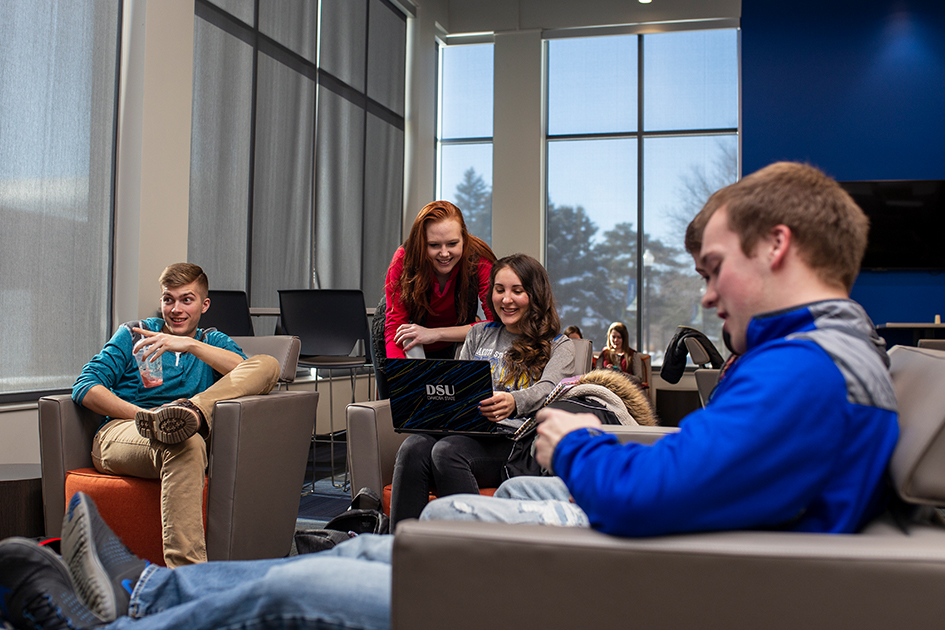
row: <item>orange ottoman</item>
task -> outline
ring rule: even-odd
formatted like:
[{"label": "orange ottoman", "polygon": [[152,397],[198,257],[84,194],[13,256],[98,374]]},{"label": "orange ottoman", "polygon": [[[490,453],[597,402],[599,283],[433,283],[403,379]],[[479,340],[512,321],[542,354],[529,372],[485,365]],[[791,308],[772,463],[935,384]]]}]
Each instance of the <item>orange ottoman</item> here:
[{"label": "orange ottoman", "polygon": [[[392,489],[392,485],[390,483],[384,487],[382,499],[383,511],[387,516],[390,516],[390,508]],[[489,496],[493,496],[497,489],[498,488],[480,488],[480,495]],[[438,497],[432,492],[430,492],[428,501],[432,501]]]},{"label": "orange ottoman", "polygon": [[[65,490],[67,510],[69,501],[76,491],[84,492],[93,500],[102,518],[134,554],[164,567],[160,491],[160,480],[117,476],[100,473],[94,467],[67,471],[65,478]],[[206,528],[207,485],[204,490],[204,523]]]}]

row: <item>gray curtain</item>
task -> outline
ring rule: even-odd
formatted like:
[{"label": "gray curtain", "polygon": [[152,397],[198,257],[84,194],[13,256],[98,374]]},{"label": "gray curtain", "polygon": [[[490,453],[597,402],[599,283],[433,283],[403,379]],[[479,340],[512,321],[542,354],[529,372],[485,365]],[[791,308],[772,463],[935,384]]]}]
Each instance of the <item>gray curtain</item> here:
[{"label": "gray curtain", "polygon": [[113,163],[115,141],[117,54],[120,32],[119,2],[103,0],[91,3],[23,0],[0,0],[0,205],[0,313],[0,395],[71,387],[79,370],[109,337]]},{"label": "gray curtain", "polygon": [[[196,0],[195,75],[189,246],[190,256],[207,270],[213,287],[249,290],[251,306],[278,307],[278,288],[363,288],[368,305],[380,298],[385,270],[401,238],[406,17],[386,0],[322,0],[321,15],[314,15],[319,3],[301,0],[259,4],[259,31],[243,15],[222,16],[217,9],[246,11],[243,4],[215,0]],[[256,328],[267,330],[269,321]]]},{"label": "gray curtain", "polygon": [[248,230],[253,51],[251,46],[202,20],[196,19],[194,37],[195,57],[203,61],[194,67],[188,256],[190,261],[201,266],[208,275],[212,289],[246,290]]},{"label": "gray curtain", "polygon": [[254,305],[278,306],[278,289],[309,288],[312,256],[312,187],[313,167],[312,144],[315,101],[315,87],[313,82],[267,56],[260,55],[257,92],[255,187],[253,218],[252,296]]}]

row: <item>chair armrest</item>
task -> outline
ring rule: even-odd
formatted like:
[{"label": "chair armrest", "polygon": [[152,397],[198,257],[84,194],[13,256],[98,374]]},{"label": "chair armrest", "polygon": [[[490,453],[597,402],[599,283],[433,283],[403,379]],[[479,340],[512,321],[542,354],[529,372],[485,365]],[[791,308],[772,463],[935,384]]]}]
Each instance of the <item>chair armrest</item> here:
[{"label": "chair armrest", "polygon": [[523,628],[561,629],[623,627],[657,628],[807,629],[919,627],[939,623],[945,614],[945,529],[917,528],[907,536],[891,528],[869,534],[833,535],[763,532],[729,532],[627,540],[580,528],[437,521],[409,521],[400,524],[394,541],[392,587],[392,626],[395,630],[431,628],[519,630]]},{"label": "chair armrest", "polygon": [[233,341],[241,348],[248,357],[259,354],[264,354],[272,356],[278,360],[280,365],[280,372],[279,381],[289,383],[294,381],[297,371],[297,367],[301,344],[300,340],[297,336],[283,335],[272,335],[270,336],[254,336],[232,337]]},{"label": "chair armrest", "polygon": [[349,404],[346,411],[347,421],[347,441],[349,470],[351,475],[351,490],[352,496],[363,487],[369,487],[381,497],[384,487],[392,482],[393,470],[397,451],[408,435],[396,433],[393,429],[389,399]]},{"label": "chair armrest", "polygon": [[209,471],[210,479],[207,503],[207,547],[209,560],[274,558],[288,555],[294,533],[310,443],[314,429],[318,393],[313,391],[272,392],[263,396],[250,396],[218,402],[214,409],[214,423],[211,442]]},{"label": "chair armrest", "polygon": [[617,425],[605,425],[599,428],[604,432],[616,435],[619,442],[624,443],[632,442],[643,444],[653,444],[667,435],[679,432],[679,427],[649,426]]},{"label": "chair armrest", "polygon": [[76,469],[92,467],[91,450],[93,438],[103,420],[102,416],[74,403],[69,394],[44,397],[39,400],[38,409],[45,528],[47,537],[58,537],[61,532],[62,519],[65,512],[65,495],[64,484],[66,472]]}]

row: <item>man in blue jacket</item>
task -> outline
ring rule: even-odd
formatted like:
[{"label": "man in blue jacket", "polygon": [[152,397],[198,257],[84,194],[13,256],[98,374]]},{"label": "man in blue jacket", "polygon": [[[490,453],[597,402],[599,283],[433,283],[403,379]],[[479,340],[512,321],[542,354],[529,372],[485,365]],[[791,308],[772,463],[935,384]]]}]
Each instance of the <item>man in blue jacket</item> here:
[{"label": "man in blue jacket", "polygon": [[[697,268],[707,281],[703,304],[717,309],[732,349],[741,355],[723,379],[707,407],[688,416],[678,432],[652,445],[618,444],[615,438],[599,431],[595,417],[543,410],[536,455],[564,480],[532,477],[515,480],[540,499],[545,483],[559,484],[558,500],[526,501],[463,495],[436,500],[423,512],[424,519],[442,510],[457,518],[582,525],[621,535],[651,535],[687,531],[757,528],[826,532],[853,532],[880,509],[885,468],[898,437],[896,406],[883,345],[862,309],[847,298],[866,245],[867,220],[845,192],[817,169],[797,164],[774,164],[718,192],[691,224],[687,241],[695,244]],[[123,551],[86,496],[76,495],[69,505],[63,542],[72,576],[57,556],[21,538],[0,542],[0,593],[3,615],[25,627],[36,627],[35,618],[55,627],[90,628],[114,621],[110,627],[195,628],[227,626],[389,628],[392,537],[363,535],[322,553],[270,561],[211,563],[172,570],[151,566]],[[120,617],[103,609],[101,601],[110,601]],[[76,602],[73,581],[84,603]]]},{"label": "man in blue jacket", "polygon": [[[262,355],[247,360],[241,349],[224,332],[198,329],[200,317],[209,307],[207,276],[198,265],[180,262],[167,267],[160,276],[162,316],[122,324],[100,352],[83,369],[73,387],[73,401],[107,418],[93,439],[92,461],[100,473],[161,479],[161,493],[164,559],[168,567],[207,561],[202,508],[207,459],[206,443],[212,424],[212,411],[216,401],[269,392],[278,380],[279,364],[274,358]],[[144,359],[162,362],[163,383],[153,386],[144,383],[133,355],[143,349]]]},{"label": "man in blue jacket", "polygon": [[898,437],[896,405],[884,345],[863,309],[848,297],[865,250],[868,225],[866,217],[839,185],[814,167],[779,162],[715,193],[689,227],[686,244],[707,284],[701,305],[718,310],[728,346],[740,357],[727,372],[705,407],[682,420],[680,431],[651,446],[618,443],[615,437],[603,434],[595,417],[544,410],[536,442],[536,458],[561,478],[516,478],[502,485],[494,498],[463,496],[443,498],[430,505],[421,517],[588,526],[615,535],[642,536],[692,531],[757,528],[821,532],[855,532],[881,509],[884,472]]}]

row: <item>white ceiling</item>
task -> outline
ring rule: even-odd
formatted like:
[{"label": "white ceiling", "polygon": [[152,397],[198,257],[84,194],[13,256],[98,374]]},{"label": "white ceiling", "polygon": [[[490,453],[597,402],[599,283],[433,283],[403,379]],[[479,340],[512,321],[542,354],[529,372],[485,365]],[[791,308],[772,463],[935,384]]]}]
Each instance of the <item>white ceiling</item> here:
[{"label": "white ceiling", "polygon": [[446,4],[446,23],[441,24],[451,35],[480,32],[502,32],[538,29],[542,30],[676,21],[739,18],[741,11],[741,0],[653,0],[648,4],[642,4],[635,0],[441,0],[433,2],[441,7]]}]

